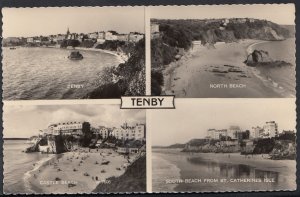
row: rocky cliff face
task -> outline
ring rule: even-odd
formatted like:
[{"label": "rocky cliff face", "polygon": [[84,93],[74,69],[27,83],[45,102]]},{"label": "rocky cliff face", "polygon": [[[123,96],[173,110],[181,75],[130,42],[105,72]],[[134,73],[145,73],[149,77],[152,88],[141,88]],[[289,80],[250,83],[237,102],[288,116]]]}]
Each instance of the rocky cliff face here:
[{"label": "rocky cliff face", "polygon": [[[101,83],[98,88],[87,94],[84,98],[94,99],[103,98],[119,98],[124,95],[133,96],[145,95],[145,79],[146,81],[145,74],[145,41],[146,40],[142,39],[134,46],[134,50],[131,51],[131,55],[127,62],[121,64],[114,68],[109,68],[99,76]],[[108,80],[107,76],[111,76]]]},{"label": "rocky cliff face", "polygon": [[273,149],[271,153],[270,154],[271,159],[295,159],[296,157],[296,148],[295,143],[292,142],[288,140],[283,140],[279,141],[276,141]]},{"label": "rocky cliff face", "polygon": [[291,37],[293,33],[288,29],[283,26],[264,20],[252,19],[240,18],[235,19],[218,19],[196,20],[151,20],[160,25],[160,31],[162,35],[163,42],[171,46],[176,47],[187,48],[192,45],[189,43],[194,40],[201,40],[202,44],[206,44],[210,45],[219,42],[233,42],[239,39],[247,39],[270,40],[282,40],[286,38]]}]

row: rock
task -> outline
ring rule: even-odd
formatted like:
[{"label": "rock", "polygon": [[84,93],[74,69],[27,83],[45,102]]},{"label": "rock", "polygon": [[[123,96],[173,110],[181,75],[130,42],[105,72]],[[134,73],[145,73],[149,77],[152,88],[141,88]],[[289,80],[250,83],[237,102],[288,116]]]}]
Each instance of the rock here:
[{"label": "rock", "polygon": [[269,56],[269,53],[267,51],[259,50],[254,50],[253,52],[249,54],[245,62],[247,65],[250,64],[257,63],[261,63],[272,62],[272,60]]},{"label": "rock", "polygon": [[179,60],[182,56],[179,54],[178,53],[175,57],[176,60]]}]

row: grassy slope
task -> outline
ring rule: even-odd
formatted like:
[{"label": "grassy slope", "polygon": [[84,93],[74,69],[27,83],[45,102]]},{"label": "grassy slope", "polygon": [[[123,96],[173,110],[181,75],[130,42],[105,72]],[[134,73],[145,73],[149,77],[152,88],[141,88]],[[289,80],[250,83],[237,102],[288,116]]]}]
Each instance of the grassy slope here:
[{"label": "grassy slope", "polygon": [[99,184],[95,189],[93,192],[102,193],[119,192],[117,193],[128,192],[146,192],[146,156],[143,156],[137,160],[131,165],[128,167],[124,174],[119,177],[112,177],[107,180],[111,180],[111,184]]}]

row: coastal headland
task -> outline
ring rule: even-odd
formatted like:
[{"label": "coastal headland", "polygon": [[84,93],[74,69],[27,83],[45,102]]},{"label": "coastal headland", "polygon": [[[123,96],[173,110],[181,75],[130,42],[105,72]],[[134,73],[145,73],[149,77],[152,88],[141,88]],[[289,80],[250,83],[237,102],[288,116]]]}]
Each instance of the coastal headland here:
[{"label": "coastal headland", "polygon": [[[200,98],[256,98],[295,97],[295,66],[294,49],[295,47],[293,26],[282,26],[269,21],[249,18],[224,18],[222,19],[195,19],[191,20],[185,19],[174,20],[160,19],[151,19],[151,25],[152,29],[151,34],[152,95],[174,95],[177,97]],[[256,59],[253,64],[248,62],[248,58],[258,51],[265,53],[266,58]],[[284,56],[280,51],[285,50]]]}]

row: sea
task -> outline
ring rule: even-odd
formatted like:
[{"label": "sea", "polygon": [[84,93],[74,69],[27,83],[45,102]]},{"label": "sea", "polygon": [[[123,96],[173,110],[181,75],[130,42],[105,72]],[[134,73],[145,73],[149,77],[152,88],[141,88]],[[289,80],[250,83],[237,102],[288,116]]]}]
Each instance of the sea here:
[{"label": "sea", "polygon": [[3,96],[4,100],[23,100],[54,99],[78,99],[83,97],[97,87],[97,77],[104,67],[117,66],[121,61],[114,55],[100,51],[80,51],[84,58],[81,60],[70,60],[67,58],[71,51],[67,49],[39,47],[29,48],[23,47],[19,47],[14,50],[13,51],[6,47],[3,50]]},{"label": "sea", "polygon": [[[177,150],[176,151],[172,150],[152,149],[152,187],[153,192],[198,192],[237,191],[261,191],[286,190],[296,188],[295,175],[283,174],[272,170],[273,166],[269,166],[267,170],[259,169],[253,166],[235,163],[218,162],[200,157],[195,156],[191,153],[183,153]],[[257,180],[257,182],[244,183],[238,182],[231,182],[230,180],[236,181],[240,179],[248,179]],[[203,182],[185,182],[185,180],[201,180]],[[266,182],[259,182],[259,180],[263,180],[267,178],[272,181],[268,183]],[[226,179],[228,182],[222,182],[221,179]],[[176,180],[181,180],[184,182],[179,182]],[[208,182],[204,182],[205,178]]]},{"label": "sea", "polygon": [[273,88],[284,97],[296,97],[296,56],[295,58],[296,51],[295,42],[295,38],[290,38],[282,41],[271,41],[258,43],[251,46],[251,50],[255,50],[254,49],[267,51],[272,60],[284,61],[291,64],[293,66],[287,66],[267,67],[265,66],[257,67],[254,73],[259,78],[267,85],[269,85]]},{"label": "sea", "polygon": [[23,152],[28,145],[25,140],[4,140],[3,152],[4,156],[3,158],[4,164],[4,173],[3,171],[4,178],[4,182],[3,189],[4,193],[8,194],[25,193],[31,193],[42,192],[37,188],[33,188],[28,179],[31,175],[31,171],[32,172],[36,170],[48,160],[51,159],[51,155],[44,154],[38,153],[25,153]]}]

